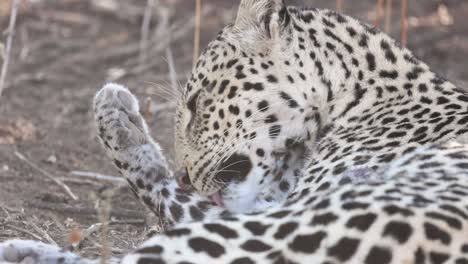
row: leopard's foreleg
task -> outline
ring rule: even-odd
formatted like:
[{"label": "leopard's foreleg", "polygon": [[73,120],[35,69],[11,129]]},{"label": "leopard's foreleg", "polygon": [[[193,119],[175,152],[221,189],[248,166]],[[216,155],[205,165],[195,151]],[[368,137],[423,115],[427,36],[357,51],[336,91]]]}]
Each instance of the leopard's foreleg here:
[{"label": "leopard's foreleg", "polygon": [[195,192],[180,187],[167,163],[159,145],[151,137],[147,126],[143,118],[140,114],[138,101],[125,87],[115,84],[106,84],[97,94],[94,101],[95,120],[100,140],[106,150],[107,154],[121,173],[127,180],[132,190],[143,202],[149,209],[155,213],[165,227],[184,222],[188,222],[219,218],[222,215],[229,214],[224,209],[216,205],[206,197],[202,196]]}]

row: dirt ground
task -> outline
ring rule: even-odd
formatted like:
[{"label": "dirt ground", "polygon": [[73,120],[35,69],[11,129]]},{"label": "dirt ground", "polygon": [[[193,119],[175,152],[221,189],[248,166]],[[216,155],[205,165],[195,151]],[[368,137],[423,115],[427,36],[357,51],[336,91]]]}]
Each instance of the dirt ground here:
[{"label": "dirt ground", "polygon": [[[107,80],[125,84],[144,101],[150,96],[152,109],[150,124],[153,136],[159,141],[171,157],[173,152],[173,113],[172,94],[164,92],[159,86],[171,87],[168,63],[173,58],[179,85],[183,85],[192,65],[194,0],[161,0],[153,9],[147,48],[141,59],[140,33],[146,1],[119,0],[23,0],[19,13],[10,68],[6,88],[0,101],[0,242],[12,238],[32,239],[67,246],[79,229],[82,234],[94,224],[102,222],[106,195],[117,187],[116,183],[73,175],[73,171],[88,172],[119,176],[97,142],[92,119],[91,103],[94,94]],[[434,69],[461,87],[466,88],[468,83],[468,27],[465,19],[468,14],[468,0],[415,0],[408,3],[409,21],[408,46]],[[114,255],[127,252],[145,238],[146,230],[154,221],[124,185],[116,190],[112,199],[111,226],[106,238],[111,242]],[[233,19],[239,1],[221,0],[203,0],[201,48],[225,25]],[[344,12],[371,23],[375,14],[375,0],[344,0]],[[81,245],[81,253],[87,256],[99,255],[102,237],[97,228]],[[305,3],[310,6],[335,9],[335,1],[325,0],[289,1],[289,3]],[[8,1],[0,1],[0,30],[6,29],[8,24]],[[399,1],[393,1],[395,5],[391,34],[399,38]],[[41,170],[63,181],[78,198],[73,200],[61,187],[44,175]],[[166,16],[169,25],[159,26]],[[28,162],[19,158],[22,154]]]}]

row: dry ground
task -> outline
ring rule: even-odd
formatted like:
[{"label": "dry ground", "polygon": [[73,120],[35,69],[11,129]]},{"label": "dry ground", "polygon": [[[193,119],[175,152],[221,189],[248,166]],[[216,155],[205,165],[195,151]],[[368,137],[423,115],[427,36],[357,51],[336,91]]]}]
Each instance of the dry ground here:
[{"label": "dry ground", "polygon": [[[91,102],[94,94],[105,81],[114,81],[126,84],[142,99],[151,97],[157,112],[152,114],[150,122],[153,135],[170,154],[173,150],[173,107],[170,94],[163,94],[156,83],[169,87],[168,48],[173,55],[178,80],[182,86],[191,68],[194,0],[162,0],[154,9],[146,60],[139,61],[140,31],[146,1],[122,0],[23,0],[19,15],[7,87],[0,101],[0,241],[13,238],[52,240],[63,246],[68,246],[68,234],[74,229],[84,230],[101,221],[95,208],[102,208],[102,199],[114,185],[109,182],[87,179],[69,173],[77,170],[112,175],[118,175],[97,142],[92,120]],[[421,58],[461,87],[466,87],[468,82],[468,27],[466,21],[468,2],[463,0],[412,0],[409,7],[410,24],[408,46]],[[135,247],[143,238],[148,225],[152,222],[145,210],[125,186],[118,189],[112,200],[112,222],[108,238],[117,254]],[[238,1],[222,0],[203,0],[202,47],[228,22],[233,18]],[[345,12],[367,21],[372,21],[375,0],[351,0],[343,0]],[[79,199],[74,201],[55,183],[17,157],[14,152],[20,153],[37,166],[65,182]],[[99,253],[99,234],[94,234],[82,244],[82,253],[91,256]],[[6,29],[8,21],[8,1],[1,1],[0,6],[0,29]],[[316,7],[334,8],[334,1],[329,0],[289,1],[303,2]],[[395,5],[392,36],[399,36],[398,5]],[[159,22],[165,14],[170,25],[158,28]]]}]

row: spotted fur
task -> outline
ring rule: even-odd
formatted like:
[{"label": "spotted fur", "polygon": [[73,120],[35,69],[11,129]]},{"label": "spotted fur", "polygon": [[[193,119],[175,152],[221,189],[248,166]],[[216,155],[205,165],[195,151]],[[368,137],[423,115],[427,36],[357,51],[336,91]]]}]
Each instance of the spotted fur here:
[{"label": "spotted fur", "polygon": [[[350,17],[327,10],[296,8],[271,0],[242,0],[236,22],[226,27],[202,54],[178,102],[176,122],[177,169],[173,172],[168,166],[157,143],[153,141],[139,112],[137,99],[125,88],[115,84],[107,84],[95,97],[95,116],[100,138],[109,156],[128,181],[133,191],[161,220],[167,231],[151,238],[118,262],[125,263],[378,263],[468,263],[468,121],[468,94],[434,73],[408,50],[383,33]],[[8,241],[0,245],[0,260],[8,260],[5,252],[14,251],[18,259],[33,255],[40,262],[44,250],[34,250],[45,246],[34,242]],[[48,248],[48,263],[93,263],[84,259]]]}]

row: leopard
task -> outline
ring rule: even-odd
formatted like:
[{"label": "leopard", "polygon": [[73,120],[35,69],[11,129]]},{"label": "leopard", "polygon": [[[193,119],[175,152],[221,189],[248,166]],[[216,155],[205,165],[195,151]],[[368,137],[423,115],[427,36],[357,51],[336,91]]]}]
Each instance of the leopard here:
[{"label": "leopard", "polygon": [[129,184],[131,190],[159,219],[164,231],[149,238],[133,251],[121,257],[92,260],[54,246],[32,241],[12,240],[0,243],[0,261],[19,262],[30,259],[35,263],[179,263],[228,263],[233,264],[266,263],[435,263],[468,264],[468,93],[434,72],[410,51],[386,34],[349,16],[323,9],[289,6],[279,0],[241,0],[236,20],[224,28],[202,53],[177,101],[175,142],[176,164],[171,168],[160,146],[151,136],[145,120],[140,113],[138,99],[124,86],[110,82],[97,92],[94,101],[94,113],[98,136],[108,156]]}]

